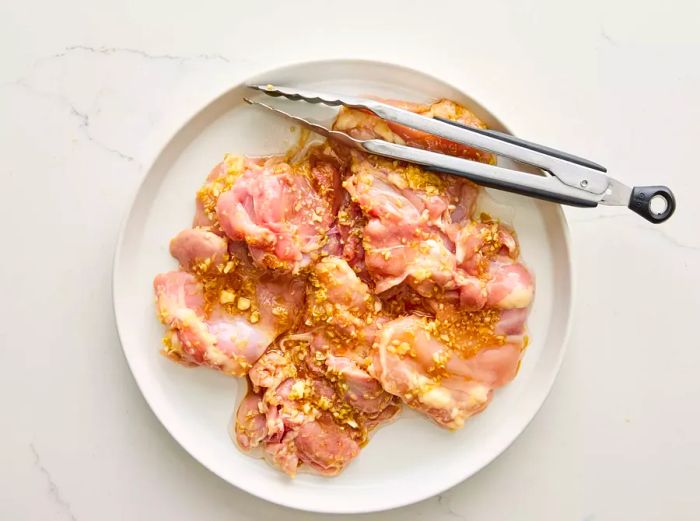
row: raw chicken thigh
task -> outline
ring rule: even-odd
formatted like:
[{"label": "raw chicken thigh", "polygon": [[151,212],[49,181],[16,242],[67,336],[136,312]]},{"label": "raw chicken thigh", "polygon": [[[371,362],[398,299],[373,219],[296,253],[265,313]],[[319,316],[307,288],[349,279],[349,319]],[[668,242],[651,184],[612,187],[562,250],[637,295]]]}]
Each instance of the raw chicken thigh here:
[{"label": "raw chicken thigh", "polygon": [[[497,313],[477,313],[478,317],[434,320],[413,316],[396,319],[384,327],[376,343],[370,372],[379,379],[384,389],[400,397],[410,406],[424,413],[440,425],[452,429],[461,428],[468,417],[482,410],[491,399],[493,390],[511,381],[516,375],[522,351],[525,314],[514,310],[504,313],[504,319],[499,319]],[[456,329],[464,326],[467,321],[478,324],[471,337]],[[462,314],[454,309],[451,313]]]},{"label": "raw chicken thigh", "polygon": [[380,383],[366,372],[369,350],[376,331],[372,326],[376,305],[369,291],[345,261],[336,257],[325,257],[315,265],[310,276],[312,281],[307,287],[307,304],[302,332],[284,336],[261,357],[248,373],[251,389],[239,408],[235,432],[237,444],[246,452],[261,446],[264,456],[291,475],[295,475],[299,467],[304,465],[324,475],[337,474],[358,454],[370,431],[393,417],[399,410],[396,398],[384,391]]},{"label": "raw chicken thigh", "polygon": [[235,241],[245,241],[255,262],[261,266],[276,269],[284,269],[296,272],[313,261],[313,254],[325,244],[330,227],[335,217],[333,213],[333,187],[339,178],[339,173],[333,157],[319,158],[305,168],[296,168],[284,162],[273,160],[260,164],[242,160],[240,170],[235,170],[229,187],[221,192],[215,204],[216,219],[228,238]]},{"label": "raw chicken thigh", "polygon": [[197,228],[180,232],[171,243],[171,253],[191,272],[177,271],[160,274],[153,280],[160,320],[170,329],[164,340],[166,355],[187,365],[205,365],[236,376],[244,376],[252,365],[279,334],[287,330],[293,323],[303,300],[304,288],[302,283],[287,276],[257,272],[247,260],[230,255],[224,240],[212,233]]}]

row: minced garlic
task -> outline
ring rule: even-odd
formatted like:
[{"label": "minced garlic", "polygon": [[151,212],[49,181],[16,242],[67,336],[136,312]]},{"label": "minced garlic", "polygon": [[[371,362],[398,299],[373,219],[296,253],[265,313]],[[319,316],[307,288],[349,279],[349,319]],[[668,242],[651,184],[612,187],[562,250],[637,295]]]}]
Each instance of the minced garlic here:
[{"label": "minced garlic", "polygon": [[235,295],[236,294],[231,291],[227,290],[223,290],[220,294],[219,301],[222,304],[226,304],[230,303],[234,301],[236,297]]}]

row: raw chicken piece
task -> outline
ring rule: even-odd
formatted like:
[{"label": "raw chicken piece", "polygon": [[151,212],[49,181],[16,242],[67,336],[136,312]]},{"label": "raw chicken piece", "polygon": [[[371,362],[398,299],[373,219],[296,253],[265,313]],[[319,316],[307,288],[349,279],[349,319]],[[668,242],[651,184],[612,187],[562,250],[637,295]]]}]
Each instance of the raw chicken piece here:
[{"label": "raw chicken piece", "polygon": [[529,306],[534,296],[534,281],[530,272],[522,263],[514,261],[510,257],[498,256],[489,264],[488,271],[489,279],[486,284],[487,299],[486,306],[492,308],[506,309],[519,308],[525,308]]},{"label": "raw chicken piece", "polygon": [[312,272],[311,289],[308,294],[307,324],[314,328],[306,365],[316,374],[324,375],[331,380],[347,402],[368,417],[375,418],[393,402],[392,396],[384,391],[378,381],[366,372],[370,348],[377,334],[378,322],[383,321],[377,314],[381,309],[381,303],[371,293],[367,285],[360,280],[345,260],[335,257],[327,257],[318,263]]},{"label": "raw chicken piece", "polygon": [[458,290],[446,292],[441,300],[450,301],[458,301],[463,309],[467,311],[476,311],[486,308],[499,309],[528,308],[534,296],[534,280],[532,275],[523,264],[503,255],[497,255],[487,264],[485,272],[479,277],[469,274],[460,268],[456,270],[454,275]]},{"label": "raw chicken piece", "polygon": [[[245,240],[250,248],[251,254],[259,265],[274,268],[282,268],[294,271],[309,264],[312,259],[310,254],[320,249],[325,243],[327,233],[333,220],[331,199],[318,193],[309,178],[301,173],[296,173],[287,163],[272,163],[262,167],[250,168],[237,178],[230,189],[220,195],[216,204],[216,216],[225,233],[233,240]],[[322,171],[323,182],[332,182],[331,163],[320,163],[311,173]]]},{"label": "raw chicken piece", "polygon": [[[208,197],[203,197],[207,191],[202,190],[197,195],[195,202],[195,213],[192,226],[213,229],[216,227],[216,220],[212,219],[213,215],[211,211],[211,201],[207,201]],[[219,163],[211,170],[206,179],[205,187],[214,189],[214,185],[223,181],[226,177],[230,168],[230,156],[227,156],[223,161]],[[205,205],[205,201],[209,203],[209,212]],[[221,190],[218,187],[214,190]]]},{"label": "raw chicken piece", "polygon": [[[353,175],[343,184],[368,218],[364,231],[365,264],[376,285],[375,292],[382,293],[404,282],[425,298],[456,298],[465,309],[528,307],[534,290],[532,276],[522,264],[513,261],[518,255],[518,245],[510,230],[500,223],[467,220],[465,224],[453,223],[452,219],[473,210],[473,193],[471,184],[450,185],[448,190],[431,174],[414,167],[409,171],[389,165],[386,161],[369,159],[355,154],[352,167]],[[405,179],[413,179],[412,184],[421,188],[410,189]]]},{"label": "raw chicken piece", "polygon": [[[201,286],[192,275],[181,272],[171,272],[156,276],[154,286],[162,321],[171,328],[172,332],[166,345],[165,354],[186,365],[205,365],[236,376],[245,375],[247,371],[276,336],[273,328],[253,325],[242,315],[232,316],[218,312],[212,314],[208,319],[204,318],[203,307],[188,305],[188,300],[203,302]],[[189,299],[186,295],[190,292],[195,293]]]},{"label": "raw chicken piece", "polygon": [[285,380],[275,387],[268,388],[263,395],[264,409],[268,414],[268,432],[270,436],[290,430],[294,430],[303,424],[317,418],[319,413],[317,409],[309,407],[304,410],[302,400],[310,395],[318,388],[323,395],[332,396],[334,392],[324,382],[308,381],[304,378],[291,377]]},{"label": "raw chicken piece", "polygon": [[[482,410],[488,403],[494,389],[507,383],[516,375],[524,342],[520,336],[500,338],[494,333],[480,342],[486,343],[468,356],[449,346],[452,341],[442,329],[433,327],[429,321],[413,316],[396,319],[385,326],[376,342],[372,365],[369,370],[381,383],[385,390],[399,397],[412,407],[426,414],[440,425],[450,429],[457,429],[462,427],[466,418]],[[509,317],[508,329],[515,328],[516,317]]]},{"label": "raw chicken piece", "polygon": [[293,327],[301,311],[304,300],[304,285],[302,280],[284,275],[279,275],[266,272],[261,275],[255,287],[255,293],[258,311],[260,315],[260,323],[275,330],[275,337]]},{"label": "raw chicken piece", "polygon": [[296,376],[296,370],[283,353],[276,349],[271,348],[264,353],[257,361],[250,370],[248,374],[254,389],[265,388],[277,388],[283,381]]},{"label": "raw chicken piece", "polygon": [[366,284],[362,282],[346,261],[338,257],[330,256],[324,258],[314,265],[307,289],[307,310],[305,324],[310,327],[320,327],[333,333],[333,336],[342,335],[357,338],[368,324],[368,320],[375,311],[375,300]]},{"label": "raw chicken piece", "polygon": [[457,227],[454,236],[457,264],[470,275],[477,276],[485,271],[490,260],[497,255],[507,255],[514,259],[518,257],[518,248],[517,243],[511,232],[502,224],[495,222],[485,222],[469,221],[464,225]]},{"label": "raw chicken piece", "polygon": [[261,445],[268,460],[293,477],[301,465],[306,465],[315,472],[327,475],[337,474],[359,453],[358,432],[347,426],[338,424],[331,413],[338,401],[335,391],[329,383],[323,379],[293,378],[286,379],[276,386],[267,389],[262,395],[249,393],[237,412],[236,441],[244,450]]},{"label": "raw chicken piece", "polygon": [[213,263],[217,264],[223,262],[227,253],[227,240],[209,231],[202,228],[183,229],[170,243],[170,252],[173,257],[177,259],[182,267],[189,270],[194,263],[208,259]]},{"label": "raw chicken piece", "polygon": [[[382,160],[372,160],[356,154],[353,158],[353,176],[345,181],[344,186],[369,219],[364,230],[365,263],[376,284],[376,291],[381,293],[405,281],[427,296],[433,296],[432,280],[441,286],[451,280],[456,263],[454,256],[445,243],[447,238],[440,230],[450,203],[446,193],[441,193],[441,179],[434,175],[424,172],[413,166],[397,171],[392,170],[392,163]],[[420,190],[410,188],[411,184],[425,186]]]},{"label": "raw chicken piece", "polygon": [[335,257],[327,257],[315,265],[307,298],[307,313],[306,324],[313,328],[307,366],[317,374],[324,374],[339,385],[341,392],[352,405],[369,416],[375,416],[392,402],[391,396],[384,392],[378,382],[366,372],[369,352],[377,333],[377,324],[383,320],[376,314],[381,310],[381,303],[371,293],[367,285],[360,280],[345,260]]},{"label": "raw chicken piece", "polygon": [[337,376],[343,385],[344,397],[352,406],[370,417],[375,417],[392,403],[392,396],[384,391],[379,382],[356,364],[353,360],[343,357],[328,355],[325,360],[327,372]]},{"label": "raw chicken piece", "polygon": [[277,279],[260,280],[255,290],[258,304],[261,311],[252,313],[248,316],[242,314],[230,315],[217,306],[206,316],[205,311],[205,299],[203,286],[193,275],[183,272],[171,272],[156,276],[154,285],[161,321],[171,328],[171,334],[167,337],[165,354],[186,365],[202,365],[211,367],[236,376],[243,376],[277,336],[292,323],[303,294],[291,284],[282,285]]},{"label": "raw chicken piece", "polygon": [[527,308],[514,308],[501,311],[499,320],[494,331],[496,335],[505,335],[511,340],[515,341],[517,336],[523,336],[525,333],[525,324],[529,311]]},{"label": "raw chicken piece", "polygon": [[352,201],[348,193],[343,189],[343,196],[338,213],[336,228],[339,235],[339,243],[340,247],[337,252],[332,252],[333,255],[340,256],[350,264],[354,270],[363,281],[369,280],[369,278],[364,261],[365,253],[362,243],[363,239],[363,231],[367,221],[362,212],[358,204]]},{"label": "raw chicken piece", "polygon": [[346,166],[346,161],[339,156],[337,149],[332,146],[333,144],[326,143],[320,146],[312,147],[309,151],[308,159],[309,163],[310,179],[315,192],[329,203],[331,213],[334,217],[338,212],[343,200],[344,194],[342,188],[342,180],[343,172]]},{"label": "raw chicken piece", "polygon": [[319,419],[305,423],[296,430],[285,433],[280,441],[271,441],[263,444],[266,459],[293,478],[301,465],[305,465],[318,474],[329,476],[337,475],[360,453],[360,446],[347,430],[333,422],[332,417],[328,414],[323,414]]},{"label": "raw chicken piece", "polygon": [[247,169],[261,168],[264,162],[262,158],[253,158],[240,156],[232,154],[226,154],[223,160],[212,168],[202,187],[197,193],[195,201],[195,213],[192,222],[192,227],[205,228],[218,235],[224,235],[216,216],[216,202],[221,194],[227,190],[230,190],[236,180]]},{"label": "raw chicken piece", "polygon": [[347,429],[337,425],[329,414],[323,414],[318,420],[304,424],[299,430],[295,442],[299,459],[321,474],[329,476],[336,475],[353,459],[359,454],[360,450],[359,444],[348,434]]},{"label": "raw chicken piece", "polygon": [[[377,333],[375,319],[381,306],[343,258],[329,256],[314,265],[310,278],[305,324],[309,330],[284,337],[262,355],[249,371],[252,388],[260,397],[258,410],[264,417],[264,437],[260,443],[268,460],[293,477],[299,466],[306,466],[315,472],[327,475],[338,474],[359,452],[359,447],[369,431],[390,420],[400,410],[396,398],[384,391],[378,381],[366,372],[370,347]],[[253,414],[248,418],[238,415],[238,421],[250,420],[238,428],[236,432],[248,432],[250,421],[259,429],[262,418]],[[237,442],[245,443],[250,435]]]},{"label": "raw chicken piece", "polygon": [[[486,281],[478,277],[469,275],[464,271],[458,268],[454,275],[458,290],[446,294],[447,300],[454,300],[458,301],[462,309],[469,311],[476,311],[484,308],[488,298],[488,291],[486,287]],[[452,298],[453,294],[457,295],[456,299]]]},{"label": "raw chicken piece", "polygon": [[217,234],[224,235],[219,225],[215,209],[217,200],[221,193],[230,189],[238,177],[247,169],[260,169],[265,161],[260,158],[251,158],[230,154],[226,154],[223,161],[214,166],[208,175],[202,188],[198,191],[196,199],[195,215],[193,219],[193,227],[204,227]]},{"label": "raw chicken piece", "polygon": [[[405,281],[424,297],[437,297],[444,291],[457,290],[465,284],[469,291],[476,291],[474,281],[458,274],[454,245],[446,231],[452,227],[450,209],[453,213],[471,211],[473,203],[472,186],[457,180],[446,181],[436,175],[412,166],[401,168],[383,160],[353,156],[353,176],[346,180],[345,187],[369,219],[364,229],[365,264],[376,285],[376,291],[380,294]],[[477,293],[483,289],[479,284]]]},{"label": "raw chicken piece", "polygon": [[376,416],[368,418],[365,423],[365,427],[368,431],[372,431],[378,427],[389,423],[395,419],[401,411],[401,402],[396,397],[395,400],[386,407]]},{"label": "raw chicken piece", "polygon": [[[480,188],[475,184],[465,180],[462,179],[449,183],[446,190],[454,207],[449,207],[450,221],[453,225],[458,227],[464,221],[471,218],[474,213],[480,192]],[[454,242],[454,238],[450,234],[450,225],[448,225],[445,230]]]},{"label": "raw chicken piece", "polygon": [[342,184],[352,197],[369,216],[396,223],[407,222],[423,225],[429,224],[440,225],[450,202],[446,188],[453,183],[460,183],[459,180],[444,178],[413,165],[400,163],[377,157],[354,153],[352,157],[351,171],[353,175]]},{"label": "raw chicken piece", "polygon": [[[334,124],[334,129],[344,131],[357,139],[369,139],[378,138],[394,143],[404,144],[415,147],[487,163],[495,163],[495,158],[492,154],[433,135],[392,122],[383,120],[367,111],[343,107],[340,112]],[[471,112],[451,101],[443,99],[435,103],[429,104],[421,104],[392,100],[381,100],[386,103],[428,117],[437,117],[479,128],[486,128],[484,124]]]},{"label": "raw chicken piece", "polygon": [[194,227],[203,228],[214,229],[216,223],[210,220],[205,210],[202,202],[197,198],[195,202],[195,214],[193,218],[192,225]]},{"label": "raw chicken piece", "polygon": [[291,477],[295,477],[299,464],[299,460],[294,440],[297,432],[290,432],[284,438],[277,442],[269,442],[264,445],[264,453],[265,459],[282,470]]},{"label": "raw chicken piece", "polygon": [[240,403],[236,415],[235,435],[237,443],[242,450],[249,451],[259,446],[261,442],[267,437],[266,418],[262,411],[261,395],[249,391]]},{"label": "raw chicken piece", "polygon": [[[377,314],[381,309],[381,302],[372,295],[367,285],[361,281],[345,260],[338,257],[326,257],[314,266],[307,288],[307,308],[304,323],[309,330],[305,335],[307,339],[308,349],[305,359],[308,370],[318,375],[328,375],[332,373],[331,379],[342,384],[343,376],[339,366],[350,368],[350,363],[362,371],[366,368],[370,349],[376,335],[378,321],[382,320]],[[335,373],[328,361],[337,356],[338,367]]]},{"label": "raw chicken piece", "polygon": [[154,288],[157,298],[156,302],[159,317],[162,323],[170,325],[186,314],[199,318],[203,316],[204,302],[201,285],[194,276],[185,272],[177,271],[158,275],[154,280]]}]

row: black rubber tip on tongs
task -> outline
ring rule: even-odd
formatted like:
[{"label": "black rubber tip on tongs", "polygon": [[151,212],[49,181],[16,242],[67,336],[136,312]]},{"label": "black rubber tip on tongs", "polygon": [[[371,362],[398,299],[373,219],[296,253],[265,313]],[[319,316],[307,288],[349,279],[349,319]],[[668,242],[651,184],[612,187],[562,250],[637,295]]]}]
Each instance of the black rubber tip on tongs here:
[{"label": "black rubber tip on tongs", "polygon": [[[633,188],[628,206],[631,210],[640,215],[649,221],[656,224],[661,223],[669,219],[674,212],[676,207],[676,203],[675,198],[671,190],[665,186],[638,186]],[[654,206],[663,204],[664,207],[655,209]]]}]

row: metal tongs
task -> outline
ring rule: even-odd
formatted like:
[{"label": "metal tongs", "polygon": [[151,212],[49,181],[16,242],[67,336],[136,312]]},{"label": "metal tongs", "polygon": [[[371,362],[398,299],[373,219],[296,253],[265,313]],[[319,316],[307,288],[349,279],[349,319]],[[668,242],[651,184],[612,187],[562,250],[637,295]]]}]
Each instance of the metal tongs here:
[{"label": "metal tongs", "polygon": [[478,184],[557,203],[580,207],[595,207],[599,204],[618,206],[626,206],[652,223],[663,223],[673,214],[676,205],[673,193],[667,186],[637,186],[632,188],[605,174],[606,168],[583,158],[530,142],[496,131],[476,128],[440,118],[430,118],[371,99],[352,96],[330,94],[287,87],[260,84],[247,86],[271,96],[330,106],[343,106],[370,111],[378,117],[458,143],[485,150],[537,167],[544,172],[541,176],[393,143],[378,139],[356,139],[343,132],[330,129],[323,124],[255,100],[244,99],[249,103],[264,107],[288,118],[313,132],[368,153],[421,165],[429,170],[464,177]]}]

